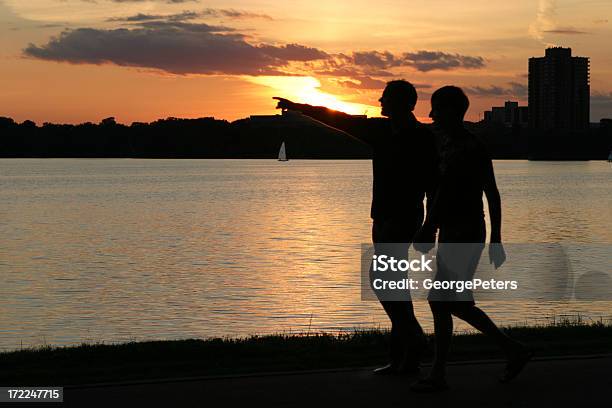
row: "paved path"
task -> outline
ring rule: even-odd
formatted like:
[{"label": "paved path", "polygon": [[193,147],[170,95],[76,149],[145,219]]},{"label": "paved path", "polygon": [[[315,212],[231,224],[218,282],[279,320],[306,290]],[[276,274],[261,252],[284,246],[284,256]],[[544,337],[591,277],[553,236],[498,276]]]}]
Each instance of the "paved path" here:
[{"label": "paved path", "polygon": [[416,394],[410,391],[408,386],[412,380],[404,378],[375,376],[367,369],[209,379],[65,389],[63,406],[94,407],[117,407],[121,406],[146,407],[153,406],[186,407],[298,407],[318,408],[330,406],[335,408],[354,407],[496,407],[534,407],[541,408],[556,407],[598,407],[611,406],[612,374],[612,355],[595,358],[548,360],[537,360],[530,363],[522,374],[510,384],[499,384],[496,379],[501,372],[503,365],[497,362],[476,362],[450,366],[448,376],[452,389],[439,394],[431,395]]}]

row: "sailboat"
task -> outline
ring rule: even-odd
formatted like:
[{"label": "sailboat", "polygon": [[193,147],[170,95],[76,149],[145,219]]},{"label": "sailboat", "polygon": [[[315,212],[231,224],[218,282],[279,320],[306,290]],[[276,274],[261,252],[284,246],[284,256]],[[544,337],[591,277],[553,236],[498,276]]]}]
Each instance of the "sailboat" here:
[{"label": "sailboat", "polygon": [[285,142],[283,141],[279,151],[278,157],[278,161],[288,161],[288,159],[286,153]]}]

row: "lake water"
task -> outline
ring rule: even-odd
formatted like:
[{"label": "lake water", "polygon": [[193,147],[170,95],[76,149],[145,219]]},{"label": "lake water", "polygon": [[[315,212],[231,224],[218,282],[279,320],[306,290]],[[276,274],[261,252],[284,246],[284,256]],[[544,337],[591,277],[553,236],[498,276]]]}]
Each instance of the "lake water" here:
[{"label": "lake water", "polygon": [[[0,164],[0,278],[0,349],[14,349],[33,345],[220,336],[240,336],[278,332],[333,331],[389,325],[379,303],[361,301],[359,276],[360,244],[370,240],[371,163],[367,161],[291,161],[284,163],[270,160],[29,159],[1,159]],[[612,168],[607,162],[551,162],[495,161],[495,170],[503,201],[505,242],[521,243],[560,242],[579,243],[612,243]],[[610,318],[612,302],[535,301],[487,302],[481,305],[501,324],[544,322],[547,317],[578,313],[591,318]],[[414,307],[425,328],[431,329],[431,317],[427,304],[418,301]]]}]

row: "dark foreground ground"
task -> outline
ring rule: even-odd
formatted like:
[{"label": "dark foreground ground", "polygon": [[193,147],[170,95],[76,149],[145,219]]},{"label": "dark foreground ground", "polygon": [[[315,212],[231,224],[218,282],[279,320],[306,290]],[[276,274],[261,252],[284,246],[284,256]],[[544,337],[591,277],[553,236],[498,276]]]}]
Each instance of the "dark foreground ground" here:
[{"label": "dark foreground ground", "polygon": [[239,377],[198,379],[125,385],[113,385],[65,389],[64,406],[89,407],[138,406],[207,407],[211,406],[236,407],[256,406],[269,407],[493,407],[598,407],[609,406],[612,386],[612,355],[607,356],[536,360],[530,363],[519,377],[509,384],[500,384],[495,381],[503,366],[502,362],[472,362],[456,363],[449,368],[449,379],[452,389],[439,394],[415,394],[408,389],[411,379],[399,377],[381,377],[372,375],[369,368],[321,372],[293,373]]},{"label": "dark foreground ground", "polygon": [[[449,370],[451,390],[440,395],[418,395],[409,391],[410,378],[378,377],[371,374],[371,367],[386,362],[389,333],[381,330],[361,331],[339,335],[322,334],[265,336],[240,339],[217,339],[140,342],[113,345],[103,344],[56,348],[48,347],[0,353],[0,386],[64,386],[64,406],[88,407],[209,406],[319,407],[334,406],[486,407],[567,407],[609,406],[609,393],[612,386],[612,325],[602,322],[592,323],[560,321],[541,327],[514,327],[505,329],[513,337],[529,346],[536,353],[536,359],[514,383],[503,385],[496,382],[503,366],[500,353],[488,338],[478,334],[461,334],[454,336],[451,357],[454,361]],[[431,335],[430,346],[425,358],[425,373],[431,360]],[[49,402],[35,406],[52,406]]]},{"label": "dark foreground ground", "polygon": [[[199,339],[168,341],[136,342],[121,344],[86,344],[74,347],[42,348],[0,353],[0,385],[11,386],[53,385],[64,386],[115,382],[166,380],[176,378],[247,374],[363,367],[378,365],[388,360],[389,332],[380,330],[369,330],[336,335],[326,334],[258,336],[241,339]],[[540,327],[514,327],[505,329],[511,336],[527,345],[540,357],[577,355],[612,354],[612,325],[604,323],[562,322]],[[499,359],[504,357],[490,340],[481,334],[459,334],[454,336],[450,360],[463,361]],[[432,361],[433,336],[429,335],[430,344],[425,356],[425,362]]]}]

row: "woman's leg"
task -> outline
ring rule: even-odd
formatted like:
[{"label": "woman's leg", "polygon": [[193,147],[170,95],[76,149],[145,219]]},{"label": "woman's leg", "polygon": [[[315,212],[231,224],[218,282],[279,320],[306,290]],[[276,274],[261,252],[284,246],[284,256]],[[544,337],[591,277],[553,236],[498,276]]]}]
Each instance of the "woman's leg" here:
[{"label": "woman's leg", "polygon": [[510,338],[502,331],[495,324],[484,311],[479,308],[472,302],[455,302],[452,312],[453,315],[465,321],[478,330],[492,338],[502,349],[509,356],[510,356],[523,349],[523,346],[518,342]]},{"label": "woman's leg", "polygon": [[521,343],[512,339],[502,332],[488,316],[487,314],[472,303],[464,305],[457,304],[452,313],[454,315],[467,322],[474,327],[495,340],[505,353],[507,357],[507,363],[503,374],[500,378],[500,382],[508,382],[517,376],[531,359],[534,354]]}]

